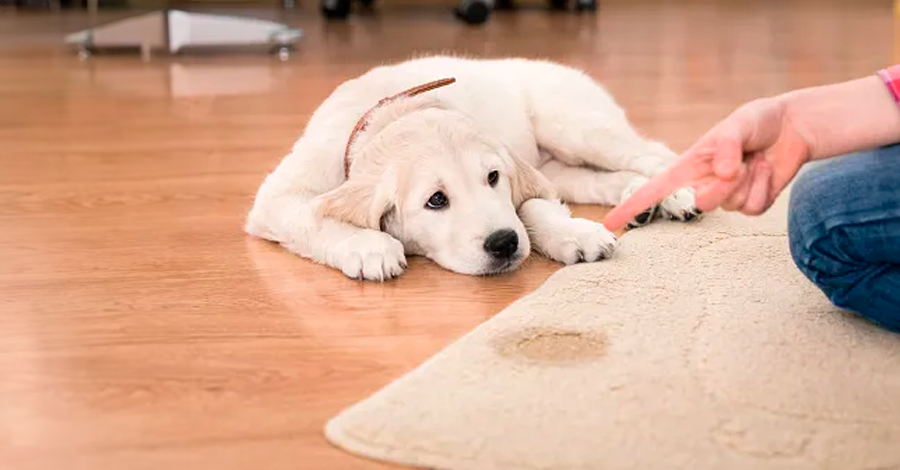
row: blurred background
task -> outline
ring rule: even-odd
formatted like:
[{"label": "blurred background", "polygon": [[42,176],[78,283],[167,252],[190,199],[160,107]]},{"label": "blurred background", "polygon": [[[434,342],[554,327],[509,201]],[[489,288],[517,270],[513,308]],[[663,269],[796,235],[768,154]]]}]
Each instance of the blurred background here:
[{"label": "blurred background", "polygon": [[[373,392],[541,284],[559,265],[537,257],[508,277],[478,278],[454,275],[420,259],[412,262],[413,275],[385,285],[354,283],[342,275],[245,236],[241,226],[259,183],[288,151],[317,105],[338,85],[377,65],[426,54],[449,53],[469,56],[546,58],[584,69],[609,89],[641,132],[680,151],[741,102],[794,89],[859,77],[900,60],[898,25],[891,0],[601,0],[595,9],[536,0],[461,10],[459,1],[378,0],[372,4],[293,0],[0,0],[0,469],[270,469],[379,467],[331,448],[322,437],[322,424],[339,410]],[[116,24],[163,9],[271,21],[275,30],[302,32],[285,56],[271,43],[234,47],[187,47],[171,54],[155,42],[176,30],[128,22],[116,34],[145,41],[107,50],[64,43],[68,35]],[[219,38],[243,38],[241,26],[213,27]],[[600,219],[601,208],[575,208],[579,214]]]}]

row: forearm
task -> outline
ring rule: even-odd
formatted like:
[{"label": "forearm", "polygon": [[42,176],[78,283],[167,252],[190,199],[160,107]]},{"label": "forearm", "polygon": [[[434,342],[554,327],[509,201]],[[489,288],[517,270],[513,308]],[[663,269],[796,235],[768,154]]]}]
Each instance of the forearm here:
[{"label": "forearm", "polygon": [[821,159],[900,142],[900,110],[887,86],[879,76],[872,76],[832,85],[798,90],[781,96],[785,107],[785,117],[809,145],[810,159]]}]

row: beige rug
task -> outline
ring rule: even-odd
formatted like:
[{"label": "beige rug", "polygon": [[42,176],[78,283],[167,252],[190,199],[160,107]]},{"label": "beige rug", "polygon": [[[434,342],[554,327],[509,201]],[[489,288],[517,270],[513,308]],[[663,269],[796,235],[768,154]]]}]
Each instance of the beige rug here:
[{"label": "beige rug", "polygon": [[717,212],[694,224],[659,223],[626,234],[614,260],[563,269],[532,295],[523,298],[416,369],[327,423],[326,436],[336,445],[357,454],[398,463],[453,470],[510,469],[900,469],[900,336],[879,330],[864,321],[836,309],[793,267],[785,235],[785,200],[762,218],[753,219]]}]

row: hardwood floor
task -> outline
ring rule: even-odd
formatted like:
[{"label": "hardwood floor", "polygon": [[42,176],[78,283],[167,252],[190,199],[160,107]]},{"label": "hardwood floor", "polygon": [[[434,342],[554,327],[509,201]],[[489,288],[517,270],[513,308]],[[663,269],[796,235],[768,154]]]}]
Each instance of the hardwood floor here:
[{"label": "hardwood floor", "polygon": [[[681,150],[739,102],[763,95],[859,76],[898,60],[897,30],[889,1],[684,1],[605,0],[598,16],[558,15],[532,9],[513,14],[497,14],[483,30],[464,27],[441,9],[383,10],[343,25],[324,25],[314,12],[279,17],[306,30],[302,50],[287,64],[253,53],[158,57],[147,63],[132,55],[98,56],[84,63],[56,45],[61,35],[90,23],[80,14],[29,14],[0,10],[0,469],[349,469],[382,467],[330,447],[321,435],[328,417],[388,383],[534,288],[560,266],[536,257],[515,274],[485,279],[456,275],[417,259],[401,279],[383,285],[355,282],[243,234],[240,226],[258,183],[285,153],[318,103],[339,83],[378,63],[403,59],[416,52],[451,51],[479,56],[541,56],[585,68],[607,85],[642,131]],[[578,208],[578,213],[600,219],[602,208]]]}]

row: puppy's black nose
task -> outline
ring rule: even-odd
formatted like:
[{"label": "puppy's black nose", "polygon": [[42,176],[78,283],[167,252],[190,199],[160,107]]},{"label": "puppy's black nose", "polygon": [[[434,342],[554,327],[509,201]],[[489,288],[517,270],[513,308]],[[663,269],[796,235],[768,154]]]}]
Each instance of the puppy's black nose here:
[{"label": "puppy's black nose", "polygon": [[502,229],[492,233],[486,238],[484,246],[485,251],[495,258],[504,259],[510,258],[516,253],[518,246],[518,237],[515,231],[511,229]]}]

